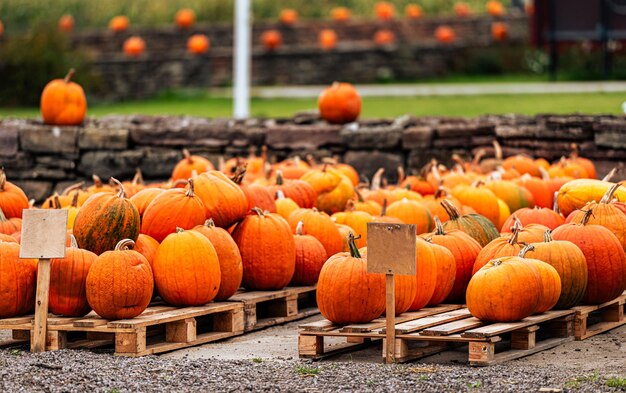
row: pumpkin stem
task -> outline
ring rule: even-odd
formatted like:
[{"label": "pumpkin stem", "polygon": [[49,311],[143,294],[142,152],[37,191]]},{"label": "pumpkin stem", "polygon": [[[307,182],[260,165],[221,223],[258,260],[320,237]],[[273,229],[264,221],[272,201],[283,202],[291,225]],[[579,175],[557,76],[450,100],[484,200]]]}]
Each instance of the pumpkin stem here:
[{"label": "pumpkin stem", "polygon": [[101,188],[103,185],[103,183],[101,179],[98,175],[94,174],[92,174],[92,180],[94,184],[95,188]]},{"label": "pumpkin stem", "polygon": [[354,234],[350,233],[349,232],[348,238],[348,242],[351,256],[354,258],[362,258],[358,249],[358,248],[355,243],[355,240],[361,238],[361,236],[359,236],[355,238]]},{"label": "pumpkin stem", "polygon": [[125,198],[126,195],[124,189],[123,184],[118,180],[112,177],[110,178],[111,182],[112,182],[119,187],[118,197],[121,198]]},{"label": "pumpkin stem", "polygon": [[225,160],[223,155],[220,155],[218,158],[218,170],[224,173],[226,173],[225,170]]},{"label": "pumpkin stem", "polygon": [[211,218],[210,218],[205,221],[204,226],[211,228],[214,228],[215,226],[214,220]]},{"label": "pumpkin stem", "polygon": [[283,185],[284,183],[284,178],[281,170],[277,170],[276,173],[276,185]]},{"label": "pumpkin stem", "polygon": [[495,157],[497,160],[501,160],[503,159],[503,155],[502,148],[498,141],[496,140],[495,139],[492,143],[492,144],[494,148],[494,153]]},{"label": "pumpkin stem", "polygon": [[398,179],[397,184],[399,187],[405,179],[406,177],[404,169],[402,166],[398,166],[397,171],[398,175]]},{"label": "pumpkin stem", "polygon": [[346,204],[344,211],[348,212],[352,212],[355,211],[356,207],[355,208],[355,203],[353,199],[349,199]]},{"label": "pumpkin stem", "polygon": [[519,234],[522,229],[521,223],[514,214],[513,218],[514,220],[514,224],[512,228],[511,227],[512,233],[511,237],[508,242],[508,243],[512,245],[518,244],[518,240]]},{"label": "pumpkin stem", "polygon": [[144,181],[141,169],[140,168],[136,168],[135,174],[132,180],[132,185],[143,185],[144,183]]},{"label": "pumpkin stem", "polygon": [[7,220],[7,219],[2,209],[0,207],[0,222],[6,222]]},{"label": "pumpkin stem", "polygon": [[441,177],[436,161],[435,160],[432,164],[431,168],[431,172],[433,176],[437,182],[437,184],[441,185],[443,184],[443,180]]},{"label": "pumpkin stem", "polygon": [[131,239],[124,239],[120,241],[119,241],[115,247],[115,251],[120,251],[133,249],[135,246],[135,242]]},{"label": "pumpkin stem", "polygon": [[586,225],[593,214],[593,209],[589,208],[591,209],[585,210],[581,210],[584,212],[584,216],[582,218],[579,224]]},{"label": "pumpkin stem", "polygon": [[438,216],[436,216],[434,217],[435,225],[435,235],[444,235],[446,234],[443,225]]},{"label": "pumpkin stem", "polygon": [[29,208],[33,208],[35,204],[35,202],[36,202],[34,198],[31,198],[29,201]]},{"label": "pumpkin stem", "polygon": [[561,214],[560,209],[558,205],[558,199],[557,201],[558,191],[556,191],[554,192],[553,201],[553,212],[554,210],[557,214]]},{"label": "pumpkin stem", "polygon": [[285,199],[285,196],[282,190],[278,190],[277,192],[276,190],[276,197],[277,201],[279,199]]},{"label": "pumpkin stem", "polygon": [[498,259],[493,261],[492,262],[492,266],[498,266],[502,264],[502,260]]},{"label": "pumpkin stem", "polygon": [[172,183],[171,184],[170,188],[176,188],[180,185],[186,186],[188,184],[188,180],[183,179],[179,179]]},{"label": "pumpkin stem", "polygon": [[387,198],[384,198],[383,201],[383,203],[380,215],[382,217],[386,216],[387,212],[387,208],[388,204]]},{"label": "pumpkin stem", "polygon": [[258,216],[263,217],[265,216],[265,212],[261,209],[255,206],[251,210],[257,214]]},{"label": "pumpkin stem", "polygon": [[443,199],[440,203],[450,218],[450,220],[458,220],[460,217],[460,213],[456,207],[448,200],[447,199]]},{"label": "pumpkin stem", "polygon": [[194,161],[188,149],[184,148],[182,151],[184,159],[186,159],[189,164],[193,164]]},{"label": "pumpkin stem", "polygon": [[176,231],[174,232],[179,233],[183,233],[185,230],[183,228],[177,227],[176,226]]},{"label": "pumpkin stem", "polygon": [[611,202],[613,198],[613,196],[616,191],[622,185],[619,183],[615,183],[615,184],[611,186],[603,196],[600,201],[599,203],[603,204],[607,204]]},{"label": "pumpkin stem", "polygon": [[513,218],[514,224],[512,228],[511,226],[511,231],[513,231],[516,227],[520,229],[520,231],[523,227],[523,225],[519,219],[516,215],[512,215],[512,220]]},{"label": "pumpkin stem", "polygon": [[571,143],[570,148],[571,146],[572,152],[571,150],[570,157],[571,159],[575,159],[578,158],[579,152],[578,145],[575,143]]},{"label": "pumpkin stem", "polygon": [[78,190],[76,191],[75,192],[71,202],[71,206],[75,208],[79,207],[78,206],[79,191]]},{"label": "pumpkin stem", "polygon": [[61,209],[61,204],[59,196],[57,193],[55,193],[54,198],[54,208],[57,209]]},{"label": "pumpkin stem", "polygon": [[384,172],[384,168],[379,168],[375,173],[373,177],[372,176],[371,186],[371,190],[376,190],[380,189],[382,181],[382,176]]},{"label": "pumpkin stem", "polygon": [[61,195],[69,195],[69,193],[75,190],[80,190],[84,184],[84,181],[81,181],[81,182],[71,185],[66,188],[62,191]]},{"label": "pumpkin stem", "polygon": [[437,199],[441,198],[443,196],[447,196],[447,194],[444,188],[440,186],[439,186],[435,192],[434,194],[434,198]]},{"label": "pumpkin stem", "polygon": [[535,247],[531,244],[526,244],[520,251],[518,255],[521,258],[525,258],[526,253],[530,251],[534,251],[535,249]]},{"label": "pumpkin stem", "polygon": [[364,198],[363,198],[362,194],[357,187],[354,187],[354,191],[357,197],[358,202],[364,202]]},{"label": "pumpkin stem", "polygon": [[552,242],[553,240],[550,229],[549,229],[545,231],[543,235],[544,242]]},{"label": "pumpkin stem", "polygon": [[194,195],[194,182],[192,178],[190,178],[187,180],[189,187],[189,188],[185,195],[188,197],[193,197]]},{"label": "pumpkin stem", "polygon": [[0,191],[4,191],[5,186],[6,182],[6,175],[5,171],[3,167],[0,167]]},{"label": "pumpkin stem", "polygon": [[72,233],[70,236],[70,247],[73,248],[79,248],[77,242],[77,241],[74,235]]},{"label": "pumpkin stem", "polygon": [[479,149],[475,154],[472,160],[472,166],[475,166],[479,165],[480,162],[486,153],[485,149]]},{"label": "pumpkin stem", "polygon": [[312,154],[307,154],[305,157],[305,158],[307,162],[310,166],[310,167],[314,167],[318,164],[317,163],[315,159]]},{"label": "pumpkin stem", "polygon": [[477,180],[470,185],[473,187],[480,187],[485,185],[485,184],[484,180],[480,179]]},{"label": "pumpkin stem", "polygon": [[545,168],[541,167],[539,167],[539,171],[541,175],[542,180],[546,181],[550,180],[550,176],[548,172]]},{"label": "pumpkin stem", "polygon": [[301,220],[300,220],[297,225],[296,230],[296,235],[301,236],[303,235],[303,230],[304,222]]},{"label": "pumpkin stem", "polygon": [[613,177],[618,173],[619,169],[618,167],[615,167],[611,169],[611,170],[601,181],[610,182]]},{"label": "pumpkin stem", "polygon": [[70,82],[75,73],[75,69],[73,68],[71,68],[68,72],[66,76],[64,78],[64,83],[66,83],[66,84]]}]

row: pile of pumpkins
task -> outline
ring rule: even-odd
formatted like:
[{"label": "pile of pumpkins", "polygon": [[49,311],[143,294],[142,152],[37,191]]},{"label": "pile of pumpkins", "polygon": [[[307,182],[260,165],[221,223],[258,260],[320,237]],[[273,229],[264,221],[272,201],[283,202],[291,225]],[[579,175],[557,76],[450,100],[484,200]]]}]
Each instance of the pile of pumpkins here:
[{"label": "pile of pumpkins", "polygon": [[[573,153],[553,164],[521,155],[481,159],[480,154],[470,163],[455,156],[456,165],[450,169],[434,161],[423,168],[420,175],[406,176],[400,167],[398,184],[387,184],[382,168],[366,185],[353,167],[328,158],[321,162],[295,157],[271,164],[264,148],[261,154],[222,160],[217,168],[205,158],[184,152],[184,158],[176,165],[168,183],[145,184],[139,172],[130,182],[111,179],[107,185],[95,175],[89,188],[80,183],[48,198],[39,208],[68,209],[67,257],[51,261],[50,312],[66,316],[83,316],[92,309],[106,319],[132,318],[143,312],[155,295],[174,306],[194,306],[230,298],[240,287],[250,290],[277,290],[289,285],[316,285],[319,310],[328,319],[339,324],[368,322],[382,315],[385,305],[385,276],[366,272],[368,222],[416,224],[416,276],[396,276],[396,313],[443,303],[466,303],[472,314],[485,321],[513,321],[554,308],[569,308],[579,303],[598,304],[614,299],[626,289],[626,203],[626,188],[609,180],[596,180],[594,163]],[[0,171],[0,294],[0,319],[25,314],[33,310],[37,260],[18,260],[22,210],[32,208],[26,195]]]}]

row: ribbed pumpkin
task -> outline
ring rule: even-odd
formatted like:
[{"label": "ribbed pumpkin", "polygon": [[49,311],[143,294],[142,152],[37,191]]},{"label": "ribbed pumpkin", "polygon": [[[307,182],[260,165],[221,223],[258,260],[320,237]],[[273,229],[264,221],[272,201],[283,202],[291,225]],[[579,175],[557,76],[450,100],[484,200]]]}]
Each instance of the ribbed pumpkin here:
[{"label": "ribbed pumpkin", "polygon": [[354,237],[355,233],[354,230],[350,227],[346,225],[340,224],[336,224],[337,227],[340,233],[342,240],[342,247],[341,252],[349,252],[349,236],[351,233]]},{"label": "ribbed pumpkin", "polygon": [[345,212],[336,213],[332,216],[335,220],[337,224],[341,224],[349,226],[354,230],[355,240],[357,247],[365,247],[367,244],[367,223],[371,222],[375,219],[371,215],[365,212],[354,210],[354,201],[351,200],[347,203]]},{"label": "ribbed pumpkin", "polygon": [[472,274],[476,274],[476,272],[490,261],[501,257],[518,255],[524,246],[518,243],[518,237],[521,227],[518,223],[513,230],[512,234],[509,236],[502,236],[499,238],[493,240],[482,249],[477,256],[473,267]]},{"label": "ribbed pumpkin", "polygon": [[608,229],[599,225],[587,225],[592,213],[589,209],[580,222],[576,223],[565,224],[553,230],[552,235],[555,240],[567,240],[577,245],[585,255],[588,272],[588,284],[582,302],[588,304],[600,304],[616,298],[626,289],[626,256],[622,245],[617,237]]},{"label": "ribbed pumpkin", "polygon": [[433,249],[430,243],[418,237],[416,240],[416,274],[415,278],[417,286],[414,298],[410,306],[409,310],[416,311],[426,306],[434,294],[437,281],[437,263]]},{"label": "ribbed pumpkin", "polygon": [[422,201],[422,204],[430,211],[431,217],[438,216],[442,222],[446,222],[449,220],[449,216],[447,212],[440,202],[447,200],[451,204],[459,211],[462,207],[461,203],[457,199],[447,192],[447,190],[441,187],[432,195],[426,195]]},{"label": "ribbed pumpkin", "polygon": [[206,219],[212,218],[216,226],[227,228],[236,222],[240,221],[246,214],[248,210],[248,201],[245,195],[239,186],[222,173],[218,171],[210,171],[199,175],[194,178],[195,193],[201,200],[204,205],[206,214]]},{"label": "ribbed pumpkin", "polygon": [[178,188],[167,190],[160,194],[149,204],[144,213],[141,226],[141,232],[150,236],[159,242],[161,242],[170,234],[175,232],[178,227],[186,230],[202,224],[205,220],[205,209],[202,200],[194,192],[194,181],[189,178],[189,189],[186,190]]},{"label": "ribbed pumpkin", "polygon": [[605,227],[615,234],[626,251],[626,215],[617,207],[611,203],[614,193],[620,185],[619,183],[612,186],[598,203],[591,202],[584,206],[583,210],[575,211],[571,217],[571,222],[580,222],[586,214],[585,211],[589,210],[592,212],[588,220],[588,224],[600,225]]},{"label": "ribbed pumpkin", "polygon": [[540,243],[532,243],[533,248],[526,250],[525,256],[530,258],[537,259],[549,264],[557,270],[561,280],[561,294],[554,308],[559,309],[568,309],[578,304],[582,299],[585,293],[588,278],[587,263],[584,255],[578,246],[569,241],[553,241],[550,231],[546,231],[544,235],[544,241]]},{"label": "ribbed pumpkin", "polygon": [[289,216],[288,221],[292,231],[296,231],[299,222],[303,221],[304,228],[303,235],[311,235],[321,242],[325,249],[327,258],[341,251],[342,245],[341,235],[336,225],[328,215],[324,212],[319,211],[315,208],[311,209],[299,209],[295,211]]},{"label": "ribbed pumpkin", "polygon": [[493,192],[496,196],[504,201],[508,205],[511,212],[514,212],[522,208],[534,207],[534,203],[532,195],[527,189],[518,185],[512,181],[504,180],[494,180],[486,183],[486,187]]},{"label": "ribbed pumpkin", "polygon": [[0,242],[7,242],[14,243],[18,243],[17,239],[10,235],[2,233],[0,233]]},{"label": "ribbed pumpkin", "polygon": [[123,185],[118,180],[111,178],[119,187],[118,194],[103,192],[92,195],[82,206],[74,222],[73,233],[80,248],[86,249],[99,255],[106,251],[113,250],[118,242],[123,239],[136,240],[140,227],[140,218],[137,209],[125,196]]},{"label": "ribbed pumpkin", "polygon": [[498,198],[497,203],[498,201],[499,211],[499,218],[498,225],[496,225],[496,228],[501,228],[505,221],[511,216],[511,212],[509,207],[508,206],[502,199]]},{"label": "ribbed pumpkin", "polygon": [[219,261],[215,248],[205,236],[193,230],[187,231],[177,228],[175,233],[168,235],[158,248],[153,262],[155,283],[159,294],[167,303],[177,306],[197,306],[207,304],[215,298],[219,290],[221,277]]},{"label": "ribbed pumpkin", "polygon": [[137,239],[133,248],[136,251],[143,255],[146,259],[152,268],[155,255],[159,245],[159,242],[152,237],[148,235],[144,234],[140,234]]},{"label": "ribbed pumpkin", "polygon": [[320,210],[330,214],[343,210],[348,200],[354,197],[355,195],[352,183],[349,178],[337,170],[325,164],[321,169],[312,169],[303,175],[301,180],[307,182],[315,191],[317,195],[316,207]]},{"label": "ribbed pumpkin", "polygon": [[165,190],[161,188],[147,188],[138,192],[129,199],[137,209],[139,213],[140,217],[142,217],[146,209],[151,202]]},{"label": "ribbed pumpkin", "polygon": [[550,191],[548,184],[545,180],[535,177],[529,175],[525,175],[520,178],[514,180],[517,184],[525,188],[532,194],[534,203],[536,207],[547,208],[552,208],[554,201],[554,193]]},{"label": "ribbed pumpkin", "polygon": [[452,303],[463,303],[465,300],[465,292],[469,281],[472,275],[472,270],[477,256],[481,249],[480,244],[466,233],[459,230],[446,230],[436,216],[435,219],[435,229],[434,233],[422,235],[427,241],[444,247],[451,251],[454,256],[456,265],[456,272],[454,285],[452,290],[445,301]]},{"label": "ribbed pumpkin", "polygon": [[276,177],[276,184],[269,187],[272,194],[276,194],[277,191],[281,191],[285,197],[290,198],[301,208],[311,208],[315,206],[317,198],[317,194],[310,184],[301,180],[293,179],[289,180],[283,179],[282,172],[277,170]]},{"label": "ribbed pumpkin", "polygon": [[[566,217],[575,210],[583,208],[585,204],[591,201],[599,201],[615,183],[592,179],[577,179],[565,183],[559,190],[556,198],[559,210]],[[614,195],[619,201],[626,201],[626,187],[622,186],[615,190]]]},{"label": "ribbed pumpkin", "polygon": [[438,305],[444,301],[452,290],[454,284],[456,273],[456,264],[454,256],[451,251],[444,247],[436,244],[431,244],[431,250],[433,251],[437,267],[437,273],[435,289],[431,298],[428,302],[428,305]]},{"label": "ribbed pumpkin", "polygon": [[3,211],[0,207],[0,233],[9,235],[13,233],[21,231],[22,223],[22,219],[17,217],[11,218],[7,218]]},{"label": "ribbed pumpkin", "polygon": [[295,245],[291,229],[287,221],[277,214],[266,214],[259,209],[253,208],[255,214],[248,216],[238,224],[232,235],[241,252],[243,264],[243,286],[250,290],[275,290],[284,288],[292,279],[295,269]]},{"label": "ribbed pumpkin", "polygon": [[512,322],[522,320],[535,312],[542,298],[542,282],[540,273],[534,265],[527,263],[523,258],[515,257],[505,257],[490,261],[473,276],[467,287],[467,307],[473,316],[487,322]]},{"label": "ribbed pumpkin", "polygon": [[499,222],[499,209],[497,201],[497,197],[492,191],[485,187],[483,181],[478,181],[470,185],[458,185],[452,190],[452,194],[464,205],[470,206],[479,214],[483,215],[495,225]]},{"label": "ribbed pumpkin", "polygon": [[215,298],[218,301],[226,300],[236,293],[241,284],[243,273],[243,267],[241,255],[236,243],[225,229],[221,228],[215,226],[213,221],[209,219],[203,225],[195,227],[194,230],[205,236],[211,243],[214,247],[218,257],[221,277],[219,290]]},{"label": "ribbed pumpkin", "polygon": [[[551,209],[535,207],[533,208],[523,208],[514,212],[515,217],[521,222],[522,226],[526,226],[530,224],[540,224],[545,226],[552,230],[553,229],[563,224],[565,221],[563,217]],[[514,217],[511,215],[501,227],[501,232],[509,234],[514,223]]]},{"label": "ribbed pumpkin", "polygon": [[327,319],[336,324],[342,325],[356,323],[367,323],[380,316],[385,311],[385,276],[381,274],[367,273],[367,261],[362,258],[354,241],[354,236],[350,236],[349,240],[350,248],[350,253],[339,253],[328,259],[321,270],[316,292],[317,304],[321,314]]},{"label": "ribbed pumpkin", "polygon": [[91,266],[87,275],[86,286],[86,293],[88,302],[92,309],[101,317],[110,320],[134,318],[142,313],[147,307],[150,302],[154,287],[154,281],[152,271],[146,258],[138,252],[128,248],[134,246],[134,242],[130,239],[123,239],[117,243],[114,250],[105,252],[98,256]]},{"label": "ribbed pumpkin", "polygon": [[462,215],[452,203],[448,200],[444,200],[440,203],[447,213],[451,220],[446,221],[443,225],[446,230],[458,229],[466,233],[478,242],[483,247],[490,242],[500,236],[500,234],[492,222],[485,217],[479,214],[470,214]]},{"label": "ribbed pumpkin", "polygon": [[404,199],[391,203],[387,209],[386,214],[391,217],[395,217],[403,221],[403,223],[416,225],[416,234],[426,233],[432,230],[433,226],[433,221],[428,209],[419,202],[404,198]]},{"label": "ribbed pumpkin", "polygon": [[276,191],[276,198],[275,202],[276,208],[276,213],[277,213],[287,220],[292,212],[300,208],[299,207],[298,204],[290,198],[285,197],[282,191]]},{"label": "ribbed pumpkin", "polygon": [[0,166],[0,208],[2,208],[6,217],[9,218],[22,218],[22,209],[29,209],[29,204],[28,199],[23,190],[12,183],[7,181],[6,174],[3,168]]},{"label": "ribbed pumpkin", "polygon": [[52,259],[50,266],[49,309],[53,314],[71,317],[80,317],[86,315],[91,309],[88,303],[86,295],[86,279],[91,266],[98,256],[90,251],[79,249],[73,236],[71,247],[66,248],[65,257],[60,259]]},{"label": "ribbed pumpkin", "polygon": [[519,243],[528,243],[539,242],[543,240],[543,235],[549,228],[543,225],[537,224],[529,224],[521,228],[523,229],[519,232],[518,239]]},{"label": "ribbed pumpkin", "polygon": [[519,257],[523,259],[525,262],[534,264],[541,276],[542,284],[542,295],[539,303],[534,313],[543,313],[553,308],[557,303],[560,297],[561,291],[561,281],[559,273],[554,267],[547,263],[540,260],[529,258],[525,256],[528,251],[534,249],[534,245],[527,245],[520,252]]},{"label": "ribbed pumpkin", "polygon": [[37,267],[38,261],[35,259],[19,259],[20,248],[20,244],[0,241],[0,295],[0,318],[9,318],[26,314],[32,311],[35,306],[35,300]]},{"label": "ribbed pumpkin", "polygon": [[514,169],[518,171],[521,175],[528,174],[535,177],[541,177],[541,175],[538,164],[531,158],[527,156],[521,155],[516,155],[508,157],[503,161],[502,166],[505,169]]},{"label": "ribbed pumpkin", "polygon": [[277,208],[274,197],[268,189],[262,186],[254,184],[244,184],[243,182],[246,172],[245,166],[242,168],[238,168],[237,172],[232,180],[239,186],[244,193],[248,202],[248,214],[251,214],[251,209],[254,207],[258,207],[264,211],[268,211],[271,213],[277,213]]},{"label": "ribbed pumpkin", "polygon": [[296,254],[295,261],[295,271],[290,285],[301,286],[313,285],[317,282],[321,269],[328,258],[326,251],[318,239],[313,236],[303,234],[304,221],[300,221],[297,225],[294,238]]},{"label": "ribbed pumpkin", "polygon": [[373,222],[382,223],[389,223],[402,224],[404,223],[400,218],[387,215],[387,200],[385,199],[379,215],[375,216],[374,217]]}]

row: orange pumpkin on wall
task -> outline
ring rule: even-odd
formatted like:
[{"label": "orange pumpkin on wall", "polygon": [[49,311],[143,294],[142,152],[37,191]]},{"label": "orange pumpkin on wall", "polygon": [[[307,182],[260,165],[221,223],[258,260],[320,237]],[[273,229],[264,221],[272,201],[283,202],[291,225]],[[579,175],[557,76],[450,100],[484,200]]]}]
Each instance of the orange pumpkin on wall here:
[{"label": "orange pumpkin on wall", "polygon": [[112,18],[109,23],[109,30],[118,33],[126,31],[129,27],[130,25],[130,21],[128,17],[123,15],[119,15]]},{"label": "orange pumpkin on wall", "polygon": [[260,38],[262,44],[266,50],[270,51],[274,51],[278,49],[282,44],[282,37],[281,33],[277,30],[271,29],[273,30],[268,30],[263,32]]},{"label": "orange pumpkin on wall", "polygon": [[0,318],[8,318],[26,314],[32,311],[35,305],[35,298],[37,267],[38,263],[36,259],[19,259],[20,247],[18,243],[4,242],[0,241],[0,294]]},{"label": "orange pumpkin on wall", "polygon": [[132,36],[125,40],[123,46],[123,51],[126,56],[133,57],[137,57],[141,55],[145,52],[146,45],[144,40],[140,37],[136,36]]},{"label": "orange pumpkin on wall", "polygon": [[456,2],[453,8],[455,13],[458,17],[467,17],[471,15],[471,10],[468,4],[463,2]]},{"label": "orange pumpkin on wall", "polygon": [[202,34],[196,34],[188,38],[187,44],[187,51],[191,54],[198,55],[207,53],[209,49],[210,45],[210,40],[206,35]]},{"label": "orange pumpkin on wall", "polygon": [[491,26],[491,32],[492,38],[496,41],[503,41],[507,38],[508,34],[508,27],[506,23],[500,22],[494,22]]},{"label": "orange pumpkin on wall", "polygon": [[279,15],[279,20],[281,24],[285,25],[290,26],[297,22],[299,16],[297,11],[294,9],[282,9]]},{"label": "orange pumpkin on wall", "polygon": [[414,20],[418,19],[422,17],[423,11],[421,7],[419,5],[415,4],[407,4],[405,8],[405,14],[407,18]]},{"label": "orange pumpkin on wall", "polygon": [[380,46],[392,44],[396,41],[396,37],[394,33],[390,30],[386,29],[377,30],[374,36],[373,39],[376,44]]},{"label": "orange pumpkin on wall", "polygon": [[487,2],[486,7],[487,12],[492,16],[497,17],[501,16],[505,14],[505,9],[503,5],[500,1],[492,0]]},{"label": "orange pumpkin on wall", "polygon": [[48,83],[45,87],[41,96],[40,107],[42,118],[46,124],[55,125],[78,125],[83,123],[87,108],[87,103],[84,91],[80,85],[70,80],[75,73],[74,68],[70,70],[64,79],[56,79]]},{"label": "orange pumpkin on wall", "polygon": [[192,27],[195,23],[196,19],[196,15],[194,11],[190,9],[180,9],[175,16],[175,23],[179,29],[188,29]]},{"label": "orange pumpkin on wall", "polygon": [[73,31],[75,25],[75,21],[72,15],[69,14],[65,14],[60,18],[58,23],[58,27],[60,31],[68,33]]},{"label": "orange pumpkin on wall", "polygon": [[395,17],[395,7],[392,3],[385,1],[379,1],[374,6],[374,12],[376,16],[379,20],[385,21],[389,21]]},{"label": "orange pumpkin on wall", "polygon": [[435,38],[441,43],[448,44],[452,43],[457,40],[456,39],[456,35],[454,31],[451,27],[447,26],[443,25],[445,26],[439,26],[435,31]]},{"label": "orange pumpkin on wall", "polygon": [[324,29],[320,31],[318,40],[320,47],[324,50],[328,51],[333,49],[336,47],[337,39],[337,35],[334,30],[330,29]]},{"label": "orange pumpkin on wall", "polygon": [[4,34],[4,25],[2,21],[0,19],[0,38],[2,38]]},{"label": "orange pumpkin on wall", "polygon": [[331,10],[330,15],[332,20],[336,22],[343,22],[348,21],[351,17],[351,10],[346,7],[336,7]]},{"label": "orange pumpkin on wall", "polygon": [[361,99],[357,91],[354,86],[348,83],[334,82],[331,86],[325,89],[320,95],[318,99],[318,107],[321,117],[330,123],[343,124],[355,121],[358,117],[361,111]]}]

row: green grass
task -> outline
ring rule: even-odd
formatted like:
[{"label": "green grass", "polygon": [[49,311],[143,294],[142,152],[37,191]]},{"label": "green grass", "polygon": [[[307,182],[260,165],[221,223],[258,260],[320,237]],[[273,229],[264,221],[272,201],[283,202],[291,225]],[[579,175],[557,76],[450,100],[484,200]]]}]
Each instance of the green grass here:
[{"label": "green grass", "polygon": [[626,377],[610,377],[606,382],[606,386],[615,388],[619,388],[621,390],[625,390],[626,392]]},{"label": "green grass", "polygon": [[259,357],[256,357],[251,359],[251,361],[254,363],[263,363],[263,359]]},{"label": "green grass", "polygon": [[[362,117],[368,118],[377,117],[392,117],[407,114],[422,116],[438,115],[443,116],[475,116],[485,114],[517,113],[531,115],[539,113],[571,113],[575,112],[620,114],[622,101],[626,100],[626,95],[621,93],[594,93],[588,94],[507,95],[419,97],[397,97],[389,98],[381,97],[363,98]],[[232,101],[227,98],[213,98],[205,96],[189,97],[180,97],[169,96],[154,99],[93,106],[89,108],[88,115],[96,117],[111,114],[182,115],[217,117],[230,117],[232,112]],[[256,117],[288,117],[299,111],[316,108],[316,99],[253,99],[251,106],[251,114]],[[38,117],[39,113],[38,108],[0,108],[0,117]]]},{"label": "green grass", "polygon": [[297,368],[296,366],[296,371],[302,376],[315,376],[319,374],[319,368],[315,367],[298,366]]}]

